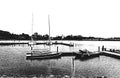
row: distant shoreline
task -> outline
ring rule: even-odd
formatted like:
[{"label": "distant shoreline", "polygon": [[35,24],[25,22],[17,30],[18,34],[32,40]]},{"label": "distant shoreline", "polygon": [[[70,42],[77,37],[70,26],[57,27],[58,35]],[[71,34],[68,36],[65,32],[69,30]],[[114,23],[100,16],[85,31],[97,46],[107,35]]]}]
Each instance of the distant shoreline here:
[{"label": "distant shoreline", "polygon": [[[54,41],[120,41],[120,40],[51,40]],[[0,40],[1,41],[13,41],[11,42],[19,41],[17,42],[21,41],[19,42],[23,41],[27,41],[28,42],[32,40]],[[36,41],[49,41],[47,40],[33,40]]]},{"label": "distant shoreline", "polygon": [[37,41],[38,40],[45,41],[49,39],[49,38],[52,40],[57,40],[55,41],[59,40],[66,41],[64,40],[69,41],[120,41],[120,37],[116,37],[106,38],[96,37],[88,36],[90,37],[85,37],[81,35],[70,35],[64,36],[64,35],[53,37],[51,36],[50,38],[49,35],[48,34],[42,35],[41,35],[36,32],[34,34],[33,33],[31,37],[29,34],[21,33],[23,34],[14,34],[7,31],[0,30],[0,42],[2,40],[6,41],[4,40],[8,41],[6,40],[11,40],[15,41],[16,40],[20,41],[25,40],[23,41],[27,40],[25,41],[30,40],[31,40],[32,37],[34,41],[35,39]]}]

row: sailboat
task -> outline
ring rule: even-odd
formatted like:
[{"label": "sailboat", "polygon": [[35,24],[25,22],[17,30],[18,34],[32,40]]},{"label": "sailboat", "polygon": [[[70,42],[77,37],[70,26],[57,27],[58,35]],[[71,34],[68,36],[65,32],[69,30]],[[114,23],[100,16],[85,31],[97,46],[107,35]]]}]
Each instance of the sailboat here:
[{"label": "sailboat", "polygon": [[[56,58],[61,56],[61,53],[55,52],[57,53],[52,53],[51,50],[51,44],[50,31],[50,23],[49,16],[48,14],[48,18],[49,32],[49,39],[48,46],[49,44],[49,49],[33,49],[35,48],[31,47],[31,52],[26,54],[27,59],[47,59]],[[32,25],[33,25],[33,24],[32,23]],[[34,41],[34,40],[33,39],[33,41]]]}]

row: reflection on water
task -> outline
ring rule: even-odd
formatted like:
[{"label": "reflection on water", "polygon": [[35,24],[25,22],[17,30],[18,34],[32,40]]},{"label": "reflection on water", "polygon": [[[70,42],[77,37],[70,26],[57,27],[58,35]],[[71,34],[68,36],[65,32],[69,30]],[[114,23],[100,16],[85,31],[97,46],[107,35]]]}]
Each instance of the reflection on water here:
[{"label": "reflection on water", "polygon": [[[60,78],[64,76],[72,76],[76,78],[80,78],[78,77],[84,78],[88,78],[86,77],[92,78],[96,78],[99,76],[107,76],[107,78],[120,78],[120,59],[111,58],[111,57],[102,56],[88,60],[82,61],[78,59],[75,60],[73,56],[67,57],[61,57],[60,59],[56,59],[38,60],[26,60],[26,54],[29,50],[30,52],[30,47],[26,45],[17,45],[13,46],[0,46],[0,76],[6,75],[9,76],[44,76],[48,77],[49,76],[53,77],[58,76],[56,77]],[[120,47],[120,44],[117,44],[120,42],[96,42],[92,41],[76,42],[75,41],[73,42],[77,44],[76,45],[75,47],[70,47],[61,45],[53,45],[51,48],[52,51],[57,51],[57,46],[59,47],[59,52],[64,51],[68,52],[71,51],[78,51],[79,49],[83,49],[85,48],[92,51],[97,51],[97,47],[102,45],[105,44],[105,46],[110,47],[114,46],[114,48],[116,48]],[[34,48],[49,48],[43,45],[38,45]]]}]

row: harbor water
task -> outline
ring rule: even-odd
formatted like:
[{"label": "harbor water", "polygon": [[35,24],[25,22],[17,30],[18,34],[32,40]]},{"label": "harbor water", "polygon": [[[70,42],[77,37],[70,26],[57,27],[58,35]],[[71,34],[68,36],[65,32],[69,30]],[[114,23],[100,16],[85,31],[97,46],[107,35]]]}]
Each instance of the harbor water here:
[{"label": "harbor water", "polygon": [[[60,58],[54,59],[36,60],[27,60],[26,57],[26,53],[29,52],[30,52],[30,46],[22,44],[23,45],[8,45],[0,46],[0,77],[32,77],[51,78],[62,78],[66,77],[67,78],[71,77],[78,78],[97,78],[102,76],[106,76],[106,78],[120,78],[120,59],[112,58],[114,57],[102,56],[86,60],[74,59],[76,57],[72,56],[65,56]],[[61,52],[78,52],[80,48],[81,49],[86,49],[93,52],[98,50],[98,46],[102,47],[101,46],[103,45],[108,48],[119,49],[120,49],[120,42],[118,41],[79,41],[64,41],[62,42],[69,43],[74,43],[74,47],[71,47],[63,45],[53,45],[50,47],[51,51],[56,52],[58,46],[58,51]],[[45,48],[49,48],[48,46],[44,45],[38,45],[34,47],[40,49]]]}]

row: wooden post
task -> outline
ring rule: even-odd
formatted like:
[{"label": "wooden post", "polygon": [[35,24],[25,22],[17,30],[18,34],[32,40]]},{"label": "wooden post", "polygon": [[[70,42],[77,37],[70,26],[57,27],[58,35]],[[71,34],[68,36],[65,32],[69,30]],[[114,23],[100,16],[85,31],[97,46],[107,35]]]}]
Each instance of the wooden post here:
[{"label": "wooden post", "polygon": [[100,52],[100,46],[98,46],[98,52]]},{"label": "wooden post", "polygon": [[31,49],[31,57],[33,52],[33,47],[31,46],[30,45]]},{"label": "wooden post", "polygon": [[74,58],[72,58],[71,70],[71,78],[75,78],[75,69]]},{"label": "wooden post", "polygon": [[57,54],[58,52],[58,45],[57,47]]},{"label": "wooden post", "polygon": [[105,49],[103,44],[102,49],[103,52]]}]

